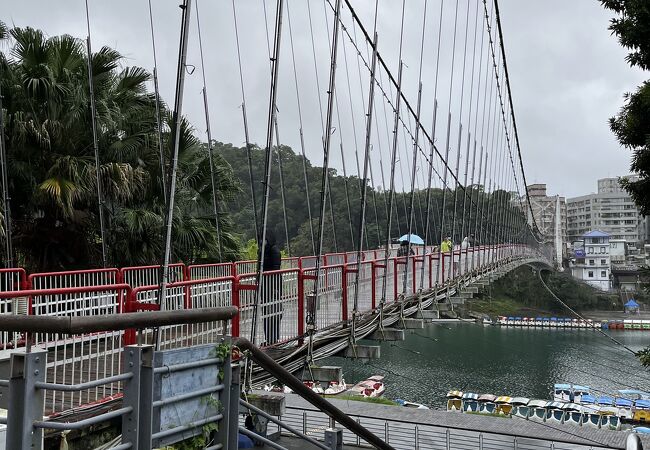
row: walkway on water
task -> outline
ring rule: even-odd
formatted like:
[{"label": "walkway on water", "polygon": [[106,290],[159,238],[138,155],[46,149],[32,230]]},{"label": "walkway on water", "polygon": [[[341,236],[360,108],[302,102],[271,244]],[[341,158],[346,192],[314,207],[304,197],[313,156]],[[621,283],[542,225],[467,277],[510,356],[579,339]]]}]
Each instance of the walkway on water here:
[{"label": "walkway on water", "polygon": [[[629,432],[614,431],[567,425],[542,423],[522,419],[502,417],[488,417],[479,415],[435,410],[422,410],[332,398],[331,402],[347,414],[387,441],[397,449],[412,449],[417,447],[423,449],[465,449],[492,448],[507,449],[521,448],[566,450],[573,449],[625,449],[625,441]],[[323,429],[329,425],[329,418],[296,394],[286,394],[286,413],[281,419],[319,439],[323,437]],[[357,446],[356,437],[344,430],[344,443]],[[640,437],[645,448],[650,448],[650,437]],[[303,446],[287,448],[307,448]]]}]

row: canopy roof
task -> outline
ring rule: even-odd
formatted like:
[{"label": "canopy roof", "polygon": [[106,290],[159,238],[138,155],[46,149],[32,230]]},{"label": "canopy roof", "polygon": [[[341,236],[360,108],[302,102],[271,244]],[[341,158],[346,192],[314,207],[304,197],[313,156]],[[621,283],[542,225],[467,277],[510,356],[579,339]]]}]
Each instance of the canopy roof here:
[{"label": "canopy roof", "polygon": [[633,299],[631,299],[627,302],[626,302],[624,306],[627,307],[639,307],[639,304]]},{"label": "canopy roof", "polygon": [[610,234],[603,232],[599,230],[593,230],[583,234],[582,238],[598,237],[610,237]]}]

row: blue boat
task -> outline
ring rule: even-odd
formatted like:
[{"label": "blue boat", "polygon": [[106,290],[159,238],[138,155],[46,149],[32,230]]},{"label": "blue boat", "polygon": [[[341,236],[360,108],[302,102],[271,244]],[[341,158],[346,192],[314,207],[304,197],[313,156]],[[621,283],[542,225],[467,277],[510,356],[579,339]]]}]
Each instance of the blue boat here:
[{"label": "blue boat", "polygon": [[596,403],[599,405],[604,406],[613,406],[614,404],[614,400],[612,397],[608,396],[601,396],[596,399]]}]

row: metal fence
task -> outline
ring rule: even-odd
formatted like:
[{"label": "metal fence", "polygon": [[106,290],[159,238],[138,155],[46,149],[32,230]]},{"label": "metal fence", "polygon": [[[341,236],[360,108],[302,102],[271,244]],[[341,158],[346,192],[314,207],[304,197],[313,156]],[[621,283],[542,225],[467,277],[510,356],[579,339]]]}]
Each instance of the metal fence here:
[{"label": "metal fence", "polygon": [[[394,417],[384,419],[364,416],[351,415],[357,422],[381,438],[388,444],[399,450],[503,450],[507,449],[520,450],[592,450],[610,448],[605,446],[591,445],[586,445],[558,440],[546,440],[514,435],[483,432],[467,429],[446,427],[398,420]],[[319,438],[325,429],[334,425],[326,414],[317,410],[300,408],[288,406],[285,414],[278,418],[302,433],[315,438]],[[354,445],[371,448],[371,446],[356,435],[344,429],[343,434],[344,444]]]}]

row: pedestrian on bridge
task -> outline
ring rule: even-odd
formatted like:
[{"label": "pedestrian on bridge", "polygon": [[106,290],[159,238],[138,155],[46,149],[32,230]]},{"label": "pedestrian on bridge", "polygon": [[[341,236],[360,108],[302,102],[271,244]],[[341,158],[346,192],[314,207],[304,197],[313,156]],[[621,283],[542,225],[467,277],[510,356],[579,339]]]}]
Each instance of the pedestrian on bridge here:
[{"label": "pedestrian on bridge", "polygon": [[443,240],[441,244],[440,249],[442,253],[446,253],[451,252],[452,248],[453,248],[453,244],[450,236],[449,236],[444,240]]},{"label": "pedestrian on bridge", "polygon": [[264,330],[266,341],[266,345],[272,345],[278,342],[280,338],[280,327],[283,314],[282,295],[282,273],[277,273],[281,268],[281,252],[277,244],[275,235],[271,230],[267,230],[265,244],[263,265],[262,300],[261,298]]}]

